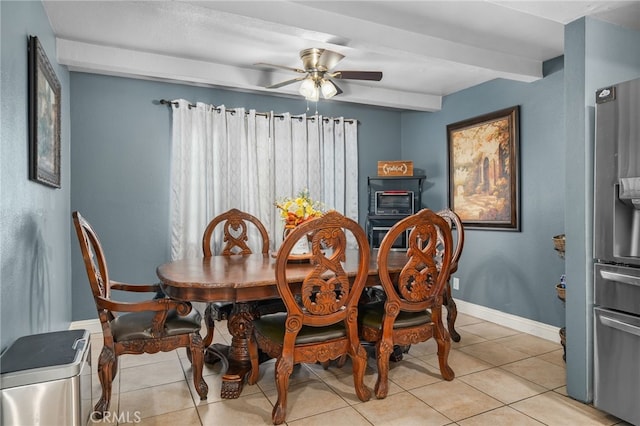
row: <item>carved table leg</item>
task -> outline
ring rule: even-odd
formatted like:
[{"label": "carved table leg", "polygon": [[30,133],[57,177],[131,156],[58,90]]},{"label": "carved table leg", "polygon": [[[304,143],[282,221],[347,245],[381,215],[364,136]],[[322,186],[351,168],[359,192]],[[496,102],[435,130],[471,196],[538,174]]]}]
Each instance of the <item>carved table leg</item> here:
[{"label": "carved table leg", "polygon": [[232,336],[232,343],[227,352],[228,363],[228,367],[222,379],[221,398],[226,399],[234,399],[239,397],[243,387],[246,375],[250,372],[251,366],[248,348],[248,339],[252,331],[252,321],[257,315],[254,304],[239,303],[235,303],[228,320],[228,327],[229,331]]}]

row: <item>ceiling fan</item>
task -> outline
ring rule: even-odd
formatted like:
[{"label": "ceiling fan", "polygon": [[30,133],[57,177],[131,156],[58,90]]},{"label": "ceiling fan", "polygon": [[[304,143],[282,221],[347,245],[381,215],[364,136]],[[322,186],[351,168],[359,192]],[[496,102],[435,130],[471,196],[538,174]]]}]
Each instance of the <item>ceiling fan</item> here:
[{"label": "ceiling fan", "polygon": [[342,54],[324,49],[316,48],[310,48],[300,51],[300,59],[302,60],[303,68],[296,68],[266,63],[256,63],[255,66],[262,66],[283,69],[303,74],[299,77],[268,86],[265,88],[273,89],[285,86],[302,80],[299,91],[307,100],[313,101],[317,101],[321,92],[325,100],[343,92],[331,79],[342,79],[380,81],[382,78],[382,72],[378,71],[340,71],[342,70],[331,71],[344,56]]}]

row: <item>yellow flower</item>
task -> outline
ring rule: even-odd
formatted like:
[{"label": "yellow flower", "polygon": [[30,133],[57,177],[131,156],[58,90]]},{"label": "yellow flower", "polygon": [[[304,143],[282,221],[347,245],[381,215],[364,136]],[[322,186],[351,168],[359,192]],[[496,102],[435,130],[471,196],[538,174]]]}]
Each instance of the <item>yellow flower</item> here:
[{"label": "yellow flower", "polygon": [[275,206],[280,210],[280,214],[286,226],[296,226],[312,218],[321,216],[324,212],[321,204],[311,199],[308,191],[305,187],[294,199],[289,197],[275,203]]}]

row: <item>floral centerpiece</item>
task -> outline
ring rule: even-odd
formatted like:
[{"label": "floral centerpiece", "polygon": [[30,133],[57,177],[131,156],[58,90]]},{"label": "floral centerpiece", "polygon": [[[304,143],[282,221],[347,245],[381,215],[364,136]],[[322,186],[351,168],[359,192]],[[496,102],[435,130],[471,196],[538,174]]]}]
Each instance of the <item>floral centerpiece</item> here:
[{"label": "floral centerpiece", "polygon": [[285,227],[290,229],[303,223],[313,218],[322,216],[324,214],[323,205],[319,202],[315,201],[310,197],[308,189],[301,190],[295,198],[288,197],[276,202],[275,205],[280,211],[280,215],[285,225]]},{"label": "floral centerpiece", "polygon": [[[288,197],[276,202],[275,205],[280,211],[280,215],[284,224],[284,228],[283,239],[297,226],[311,219],[322,216],[324,213],[322,204],[314,200],[310,197],[308,189],[305,188],[299,192],[295,198]],[[308,260],[307,254],[310,252],[309,240],[304,238],[299,240],[292,249],[291,254],[296,259],[300,258],[295,256],[302,256],[303,259]]]}]

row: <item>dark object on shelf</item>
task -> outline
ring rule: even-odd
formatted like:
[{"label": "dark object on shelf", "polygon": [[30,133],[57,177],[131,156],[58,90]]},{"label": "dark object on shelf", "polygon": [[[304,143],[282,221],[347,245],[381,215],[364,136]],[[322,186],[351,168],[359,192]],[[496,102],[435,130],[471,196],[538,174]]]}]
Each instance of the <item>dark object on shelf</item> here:
[{"label": "dark object on shelf", "polygon": [[[422,197],[423,183],[426,178],[425,174],[414,176],[368,176],[368,211],[366,227],[367,234],[370,246],[373,250],[379,248],[380,243],[388,231],[395,223],[416,212],[422,209]],[[401,193],[408,193],[414,196],[410,212],[405,208],[397,208],[397,214],[392,214],[394,209],[383,209],[385,214],[378,214],[380,211],[376,209],[379,202],[377,196],[382,193],[394,194]],[[406,250],[406,235],[402,235],[394,245],[394,249],[399,250]]]},{"label": "dark object on shelf", "polygon": [[565,240],[566,242],[565,234],[561,234],[553,237],[554,248],[558,253],[559,256],[564,259],[565,255]]},{"label": "dark object on shelf", "polygon": [[556,289],[558,296],[559,299],[563,301],[565,301],[566,289],[565,285],[561,283],[560,283],[556,285]]}]

